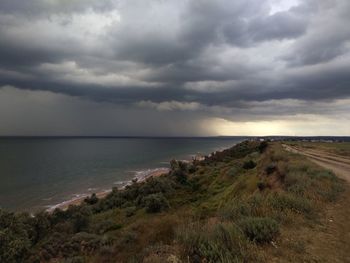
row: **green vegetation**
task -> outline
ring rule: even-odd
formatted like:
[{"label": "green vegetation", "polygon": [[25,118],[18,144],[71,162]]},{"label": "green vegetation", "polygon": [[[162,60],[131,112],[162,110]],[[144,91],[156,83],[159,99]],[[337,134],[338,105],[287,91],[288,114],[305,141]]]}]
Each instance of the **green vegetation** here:
[{"label": "green vegetation", "polygon": [[245,162],[244,161],[243,168],[249,170],[247,169],[252,169],[256,167],[256,163],[254,161],[250,160]]},{"label": "green vegetation", "polygon": [[269,262],[272,257],[285,259],[306,249],[304,243],[294,236],[295,242],[289,243],[284,242],[286,233],[294,234],[301,227],[310,228],[318,223],[323,210],[326,205],[337,200],[344,187],[343,182],[331,173],[311,163],[301,156],[286,152],[278,142],[271,143],[252,141],[246,141],[229,149],[210,155],[203,160],[190,163],[171,161],[171,170],[168,174],[138,183],[134,182],[123,190],[115,189],[104,198],[99,199],[95,194],[88,198],[79,206],[71,206],[65,211],[57,209],[51,213],[41,212],[33,216],[25,213],[16,214],[0,211],[0,262],[204,262]]},{"label": "green vegetation", "polygon": [[261,243],[268,242],[272,241],[274,237],[278,234],[279,230],[279,226],[277,222],[273,219],[269,218],[253,217],[247,217],[240,222],[241,227],[244,233],[250,240],[255,241]]}]

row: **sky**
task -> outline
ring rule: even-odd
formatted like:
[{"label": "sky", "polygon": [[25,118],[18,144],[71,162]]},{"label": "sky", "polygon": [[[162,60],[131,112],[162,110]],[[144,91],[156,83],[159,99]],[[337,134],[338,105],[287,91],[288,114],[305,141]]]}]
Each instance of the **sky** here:
[{"label": "sky", "polygon": [[350,0],[109,0],[0,0],[0,135],[85,135],[128,136],[197,136],[244,135],[350,135]]}]

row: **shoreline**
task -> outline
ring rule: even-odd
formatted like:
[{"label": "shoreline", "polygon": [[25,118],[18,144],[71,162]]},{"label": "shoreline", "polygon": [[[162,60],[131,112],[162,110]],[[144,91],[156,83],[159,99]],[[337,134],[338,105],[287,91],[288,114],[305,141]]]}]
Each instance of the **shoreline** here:
[{"label": "shoreline", "polygon": [[[135,175],[131,180],[127,181],[121,181],[114,184],[120,185],[122,185],[116,188],[120,189],[124,189],[126,186],[131,184],[135,179],[139,182],[143,182],[152,177],[158,177],[167,173],[170,171],[170,168],[161,167],[159,168],[149,169],[141,171],[135,171]],[[45,210],[45,211],[50,213],[54,211],[56,209],[66,210],[69,206],[74,205],[78,205],[82,204],[85,198],[89,197],[92,193],[90,194],[82,194],[76,197],[51,206],[46,209]],[[112,189],[107,189],[109,190],[105,190],[95,193],[98,198],[103,198],[107,196],[111,191],[112,193]]]},{"label": "shoreline", "polygon": [[[158,168],[152,168],[138,171],[134,171],[134,177],[127,181],[120,181],[114,182],[115,187],[121,190],[125,188],[126,186],[131,184],[137,178],[137,182],[142,182],[146,180],[151,177],[157,177],[167,173],[170,171],[170,168],[164,167],[160,167]],[[54,205],[45,206],[47,207],[44,211],[51,213],[56,209],[66,210],[71,205],[79,205],[83,203],[84,199],[91,196],[94,192],[86,194],[80,194],[72,198]],[[189,158],[178,160],[184,162],[192,162],[195,160],[203,160],[206,155],[202,153],[198,152],[197,153],[188,155]],[[112,188],[99,191],[95,192],[96,196],[100,199],[106,197],[112,190],[113,186]],[[212,150],[212,152],[222,151],[222,150],[226,149],[231,146],[227,146],[223,147],[218,147]],[[164,162],[168,164],[170,162]]]}]

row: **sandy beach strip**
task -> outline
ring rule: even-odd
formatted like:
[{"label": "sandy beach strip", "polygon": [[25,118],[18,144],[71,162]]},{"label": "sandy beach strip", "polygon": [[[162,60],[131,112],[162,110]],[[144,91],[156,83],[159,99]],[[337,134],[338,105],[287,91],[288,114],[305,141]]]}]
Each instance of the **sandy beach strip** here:
[{"label": "sandy beach strip", "polygon": [[[142,171],[142,175],[138,176],[136,176],[131,180],[127,182],[121,187],[119,188],[122,189],[126,187],[124,186],[130,185],[134,179],[137,179],[137,182],[142,182],[152,177],[158,177],[160,176],[168,173],[170,169],[168,168],[157,168],[155,169],[151,169],[144,171]],[[78,197],[62,202],[47,209],[46,211],[51,212],[52,212],[56,209],[66,210],[69,206],[74,205],[79,205],[83,202],[85,198],[86,198],[92,195],[85,194],[87,195],[82,195]],[[112,190],[112,189],[108,190],[107,190],[96,193],[97,198],[103,198],[107,196]]]}]

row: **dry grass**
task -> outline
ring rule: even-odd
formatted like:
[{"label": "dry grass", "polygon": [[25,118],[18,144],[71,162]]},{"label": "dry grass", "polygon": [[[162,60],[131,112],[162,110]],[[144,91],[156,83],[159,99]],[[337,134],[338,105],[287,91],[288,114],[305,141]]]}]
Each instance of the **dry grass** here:
[{"label": "dry grass", "polygon": [[[87,231],[93,232],[104,245],[92,252],[80,256],[90,262],[227,262],[311,262],[323,259],[328,263],[332,256],[335,262],[345,262],[349,257],[349,241],[350,192],[349,187],[331,173],[310,162],[301,156],[284,151],[279,142],[272,143],[260,154],[258,144],[254,142],[239,145],[236,153],[234,148],[218,155],[202,163],[198,163],[194,172],[186,173],[186,179],[180,183],[168,178],[161,178],[153,182],[145,183],[139,188],[135,184],[130,191],[131,198],[126,203],[96,212],[90,218],[91,226]],[[148,213],[137,190],[153,195],[159,192],[154,190],[160,188],[169,203],[168,209],[156,211],[160,213]]]}]

